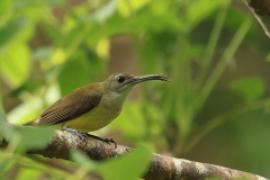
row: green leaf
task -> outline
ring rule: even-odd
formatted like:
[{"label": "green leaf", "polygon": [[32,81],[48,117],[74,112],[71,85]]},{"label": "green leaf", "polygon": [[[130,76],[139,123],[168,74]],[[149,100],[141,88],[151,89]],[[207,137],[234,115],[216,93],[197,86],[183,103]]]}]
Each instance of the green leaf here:
[{"label": "green leaf", "polygon": [[25,168],[21,170],[17,176],[16,180],[20,180],[33,179],[41,179],[38,177],[40,177],[42,172],[32,168]]},{"label": "green leaf", "polygon": [[[13,0],[1,0],[0,3],[0,10],[1,8],[0,15],[0,27],[6,24],[11,16],[12,16],[12,12],[11,8],[12,6]],[[1,45],[1,41],[0,43]]]},{"label": "green leaf", "polygon": [[[103,176],[105,180],[125,180],[127,179],[132,180],[136,180],[141,177],[141,176],[144,172],[149,164],[151,158],[151,154],[152,150],[149,146],[144,144],[141,144],[137,146],[137,147],[127,154],[101,163],[96,163],[90,160],[89,159],[86,155],[78,151],[76,151],[72,152],[72,158],[75,162],[79,163],[82,167],[82,168],[86,168],[88,170],[93,170],[99,173]],[[132,171],[129,170],[132,165]]]},{"label": "green leaf", "polygon": [[5,154],[0,152],[0,177],[2,180],[2,177],[7,170],[13,165],[15,161],[14,160],[16,159],[15,156],[8,156]]},{"label": "green leaf", "polygon": [[4,52],[0,54],[0,73],[5,76],[11,85],[16,87],[26,80],[29,74],[30,68],[30,53],[29,49],[27,45],[20,43],[22,44],[13,43],[12,45],[7,48]]},{"label": "green leaf", "polygon": [[73,90],[85,84],[89,81],[89,73],[88,68],[89,66],[86,61],[85,61],[81,59],[77,59],[75,60],[70,60],[65,63],[59,75],[58,79],[60,86],[61,94],[64,95]]},{"label": "green leaf", "polygon": [[235,81],[230,85],[230,89],[238,94],[244,98],[249,101],[253,101],[263,96],[265,92],[266,88],[265,84],[261,78],[255,77],[250,77],[252,78],[247,78],[236,81]]},{"label": "green leaf", "polygon": [[104,22],[115,12],[117,3],[116,0],[110,0],[110,1],[99,9],[97,11],[95,14],[95,19],[100,22]]},{"label": "green leaf", "polygon": [[102,61],[96,56],[90,50],[81,48],[84,49],[78,52],[77,53],[77,58],[66,61],[58,77],[59,85],[60,83],[60,88],[62,95],[64,95],[73,90],[92,81],[96,81],[96,77],[102,73],[103,67],[104,62]]},{"label": "green leaf", "polygon": [[0,140],[1,142],[3,137],[4,138],[8,137],[9,134],[11,134],[12,128],[11,129],[7,122],[3,107],[2,106],[2,102],[0,102]]},{"label": "green leaf", "polygon": [[[140,108],[141,107],[139,103],[137,102],[132,102],[128,101],[123,108],[121,115],[117,117],[117,119],[110,124],[110,128],[111,126],[113,129],[117,129],[121,131],[125,136],[132,138],[144,137],[146,133],[146,126],[142,112]],[[126,120],[129,119],[128,121]]]},{"label": "green leaf", "polygon": [[8,43],[14,38],[21,32],[21,29],[24,24],[23,19],[18,18],[18,19],[13,20],[9,22],[9,23],[2,27],[0,25],[0,46],[2,46]]},{"label": "green leaf", "polygon": [[85,154],[79,151],[72,151],[71,156],[72,156],[72,160],[78,163],[84,168],[85,168],[89,170],[93,170],[97,165],[94,161],[90,160]]},{"label": "green leaf", "polygon": [[97,171],[101,173],[103,176],[105,180],[125,180],[127,179],[132,180],[136,180],[142,176],[149,164],[151,157],[151,148],[148,146],[144,144],[140,144],[134,149],[132,151],[125,155],[108,161],[101,164],[97,167]]},{"label": "green leaf", "polygon": [[13,126],[14,130],[9,139],[11,140],[11,145],[16,148],[17,152],[23,152],[32,149],[37,149],[46,147],[48,143],[52,140],[54,134],[55,128],[54,126],[38,127],[16,126],[18,127],[14,127]]},{"label": "green leaf", "polygon": [[48,105],[53,103],[60,98],[60,94],[59,89],[56,85],[57,84],[50,84],[52,85],[48,86],[46,92],[43,97],[37,96],[32,96],[22,103],[18,105],[8,112],[7,117],[9,123],[17,125],[27,124],[28,123],[35,120],[40,114],[44,108],[44,102],[47,106]]}]

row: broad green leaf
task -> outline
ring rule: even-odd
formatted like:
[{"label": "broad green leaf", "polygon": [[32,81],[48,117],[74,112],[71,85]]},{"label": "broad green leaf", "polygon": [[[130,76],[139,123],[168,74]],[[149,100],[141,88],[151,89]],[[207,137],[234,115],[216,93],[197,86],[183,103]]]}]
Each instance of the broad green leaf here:
[{"label": "broad green leaf", "polygon": [[142,176],[148,166],[150,162],[151,156],[151,148],[147,145],[143,144],[139,144],[136,148],[132,150],[127,154],[117,158],[109,160],[108,161],[101,164],[97,167],[97,171],[100,172],[103,176],[105,180],[128,180],[126,179],[132,180],[136,180]]},{"label": "broad green leaf", "polygon": [[9,146],[12,147],[18,151],[18,152],[22,152],[26,151],[30,149],[36,149],[44,147],[50,142],[54,134],[55,129],[56,128],[52,126],[48,127],[40,127],[20,126],[16,126],[6,123],[4,115],[1,111],[0,113],[0,129],[1,135],[5,137],[9,142]]},{"label": "broad green leaf", "polygon": [[230,89],[235,92],[237,93],[244,98],[249,101],[252,101],[257,99],[263,96],[265,92],[266,88],[265,84],[261,78],[255,77],[251,77],[253,78],[247,78],[236,81],[235,81],[230,85]]},{"label": "broad green leaf", "polygon": [[[88,170],[92,171],[92,170],[99,173],[103,176],[105,180],[124,180],[128,179],[131,180],[135,180],[141,177],[146,169],[150,161],[151,157],[151,149],[148,145],[142,144],[140,144],[130,152],[122,156],[111,159],[100,163],[96,163],[90,160],[89,159],[86,155],[75,150],[72,154],[72,158],[75,162],[79,163],[82,167],[82,168],[86,168]],[[132,171],[129,170],[132,165]]]},{"label": "broad green leaf", "polygon": [[46,147],[50,141],[51,141],[54,135],[55,129],[57,127],[51,126],[38,127],[28,126],[13,126],[14,130],[10,137],[11,145],[11,146],[15,147],[17,152],[23,152],[29,150],[37,149]]},{"label": "broad green leaf", "polygon": [[25,81],[29,74],[30,68],[30,51],[26,44],[17,44],[13,43],[5,52],[1,53],[0,54],[0,73],[7,78],[7,79],[11,85],[16,87],[16,86],[20,85],[23,81]]},{"label": "broad green leaf", "polygon": [[33,25],[28,19],[23,17],[20,17],[13,20],[9,23],[7,27],[0,28],[1,33],[0,34],[1,45],[0,46],[0,74],[4,76],[12,87],[16,87],[22,83],[28,77],[30,69],[30,49],[27,42],[32,35],[33,31]]}]

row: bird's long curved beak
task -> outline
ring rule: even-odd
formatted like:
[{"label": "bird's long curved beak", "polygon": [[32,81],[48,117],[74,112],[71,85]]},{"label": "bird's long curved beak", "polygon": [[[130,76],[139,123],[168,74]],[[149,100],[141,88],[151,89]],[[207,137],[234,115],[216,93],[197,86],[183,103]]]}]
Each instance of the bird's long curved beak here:
[{"label": "bird's long curved beak", "polygon": [[166,76],[162,75],[154,74],[155,75],[150,75],[136,76],[128,81],[127,83],[130,84],[137,84],[145,81],[156,80],[164,81],[168,81],[168,78]]}]

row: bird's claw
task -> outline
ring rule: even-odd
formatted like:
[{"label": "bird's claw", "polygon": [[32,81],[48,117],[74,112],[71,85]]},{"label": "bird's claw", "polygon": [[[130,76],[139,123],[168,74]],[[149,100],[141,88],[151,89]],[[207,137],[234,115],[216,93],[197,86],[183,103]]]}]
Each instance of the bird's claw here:
[{"label": "bird's claw", "polygon": [[117,143],[113,140],[115,139],[109,138],[103,138],[90,134],[85,132],[81,132],[75,129],[71,128],[64,128],[63,130],[68,132],[79,137],[81,141],[82,140],[91,137],[89,138],[93,138],[104,142],[108,144],[114,144],[115,148],[117,147]]},{"label": "bird's claw", "polygon": [[115,148],[117,147],[117,144],[115,140],[111,138],[104,138],[103,141],[109,144],[114,144]]},{"label": "bird's claw", "polygon": [[79,137],[81,141],[82,140],[88,138],[88,133],[81,132],[75,129],[71,128],[64,128],[63,130],[68,132]]}]

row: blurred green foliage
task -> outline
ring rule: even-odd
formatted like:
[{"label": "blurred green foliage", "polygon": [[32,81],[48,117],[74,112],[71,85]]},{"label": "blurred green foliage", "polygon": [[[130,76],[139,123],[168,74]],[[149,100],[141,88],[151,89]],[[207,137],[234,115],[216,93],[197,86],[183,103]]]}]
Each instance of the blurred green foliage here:
[{"label": "blurred green foliage", "polygon": [[[81,1],[71,0],[29,0],[25,1],[15,0],[0,0],[0,90],[5,114],[1,109],[0,120],[0,134],[12,141],[7,149],[0,152],[0,174],[7,179],[15,168],[19,168],[14,176],[22,179],[35,178],[45,176],[53,179],[74,178],[84,178],[89,170],[97,172],[106,179],[128,179],[136,179],[143,173],[150,159],[150,151],[147,145],[140,145],[131,153],[121,158],[100,163],[91,162],[82,153],[74,152],[74,160],[81,168],[74,174],[51,168],[23,155],[27,149],[44,147],[51,139],[54,128],[11,127],[5,119],[14,124],[23,124],[37,117],[42,110],[61,96],[84,84],[103,79],[114,62],[111,57],[112,39],[123,36],[128,37],[136,56],[139,60],[135,62],[140,73],[163,73],[169,76],[170,82],[166,84],[153,83],[142,87],[138,97],[127,102],[122,113],[103,133],[122,133],[116,137],[130,144],[136,144],[143,141],[153,146],[159,151],[166,151],[176,156],[190,158],[199,161],[211,162],[261,174],[270,177],[269,160],[270,143],[267,142],[270,136],[269,111],[270,106],[269,91],[269,78],[260,71],[268,72],[269,64],[258,59],[269,59],[269,44],[260,29],[255,26],[249,14],[240,8],[242,2],[226,0],[175,0],[171,1],[165,0],[103,0],[97,1],[85,0]],[[128,170],[122,170],[133,164],[132,172],[127,174]],[[117,71],[126,67],[112,70]],[[242,66],[237,64],[241,61]]]},{"label": "blurred green foliage", "polygon": [[[109,160],[100,163],[96,163],[90,160],[83,154],[77,151],[73,152],[73,160],[78,163],[84,168],[80,169],[74,174],[74,178],[78,178],[78,175],[84,174],[84,175],[88,173],[83,171],[87,170],[98,172],[98,173],[103,174],[103,178],[106,179],[110,180],[119,179],[126,179],[135,180],[143,174],[148,166],[151,159],[151,154],[152,152],[151,147],[145,144],[139,144],[135,149],[125,156],[119,157],[117,159]],[[130,171],[131,166],[132,164],[132,171]]]}]

